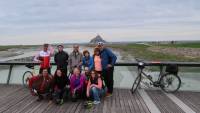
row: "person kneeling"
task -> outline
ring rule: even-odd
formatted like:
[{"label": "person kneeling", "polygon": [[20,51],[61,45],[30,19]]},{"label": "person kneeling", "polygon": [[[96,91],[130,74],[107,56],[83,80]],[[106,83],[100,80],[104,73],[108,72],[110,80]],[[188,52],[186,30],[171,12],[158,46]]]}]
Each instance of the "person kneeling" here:
[{"label": "person kneeling", "polygon": [[82,94],[84,89],[85,75],[83,75],[81,74],[79,69],[78,68],[74,68],[73,73],[73,74],[70,79],[70,91],[72,99],[72,100],[74,103],[77,99],[82,97]]},{"label": "person kneeling", "polygon": [[100,104],[100,97],[103,95],[104,91],[102,87],[103,87],[103,83],[101,78],[97,73],[96,71],[91,71],[91,75],[89,79],[89,81],[87,87],[87,97],[93,99],[93,104]]},{"label": "person kneeling", "polygon": [[66,77],[64,73],[61,73],[63,72],[59,69],[57,69],[54,76],[54,81],[53,85],[54,91],[53,95],[55,103],[58,104],[62,105],[64,102],[64,94],[67,92],[66,85],[70,83],[69,82],[67,75]]},{"label": "person kneeling", "polygon": [[35,96],[39,96],[38,97],[37,101],[41,101],[44,97],[42,96],[46,95],[48,97],[50,98],[48,99],[52,99],[52,91],[53,87],[52,82],[53,84],[53,79],[52,75],[50,75],[49,76],[48,71],[47,69],[43,69],[42,74],[37,75],[39,76],[34,76],[31,78],[29,78],[29,89],[31,90],[31,94]]}]

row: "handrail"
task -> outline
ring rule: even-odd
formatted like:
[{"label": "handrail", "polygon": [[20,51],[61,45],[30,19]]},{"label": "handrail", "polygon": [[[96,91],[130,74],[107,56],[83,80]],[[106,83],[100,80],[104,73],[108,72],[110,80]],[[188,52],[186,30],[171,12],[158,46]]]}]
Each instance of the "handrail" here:
[{"label": "handrail", "polygon": [[[145,66],[165,66],[169,65],[174,64],[178,66],[193,67],[200,67],[200,62],[168,62],[152,61],[143,61]],[[33,62],[0,62],[0,65],[26,65],[28,64],[39,65],[39,63]],[[114,65],[116,66],[138,66],[138,62],[123,63],[119,62]],[[55,65],[57,65],[53,62],[50,64]]]},{"label": "handrail", "polygon": [[[160,72],[164,71],[163,70],[163,66],[166,66],[174,64],[178,66],[193,67],[200,67],[200,62],[168,62],[152,61],[142,61],[144,64],[144,66],[159,66],[160,68]],[[15,62],[11,61],[13,62],[0,62],[0,65],[8,65],[10,66],[7,80],[7,85],[9,84],[12,71],[13,66],[18,65],[38,65],[41,63],[31,62]],[[122,63],[119,62],[114,65],[116,66],[138,66],[138,62]],[[53,65],[57,65],[53,62],[51,64]]]}]

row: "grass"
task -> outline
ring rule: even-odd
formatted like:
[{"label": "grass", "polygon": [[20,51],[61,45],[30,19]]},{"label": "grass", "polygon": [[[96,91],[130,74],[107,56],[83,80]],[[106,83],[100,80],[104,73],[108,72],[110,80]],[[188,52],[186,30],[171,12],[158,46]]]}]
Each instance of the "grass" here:
[{"label": "grass", "polygon": [[33,47],[37,47],[39,45],[12,45],[10,46],[0,46],[0,51],[7,51],[9,49],[17,48],[21,49],[25,49]]},{"label": "grass", "polygon": [[[166,54],[158,52],[153,52],[148,50],[147,48],[151,46],[139,44],[129,44],[127,45],[111,45],[110,47],[117,49],[120,49],[126,52],[127,53],[128,53],[136,58],[147,60],[154,61],[184,61],[193,62],[200,61],[200,57],[198,58],[189,58],[182,56],[178,56],[170,54]],[[190,42],[188,45],[189,46],[184,46],[187,44],[174,44],[174,48],[175,47],[197,47],[197,43],[196,46],[193,46]],[[173,47],[173,46],[172,46],[168,44],[162,44],[164,45],[160,45],[158,46],[169,47]],[[155,46],[157,45],[152,45]]]},{"label": "grass", "polygon": [[170,44],[158,44],[158,46],[169,47],[182,48],[200,48],[200,42],[192,42],[190,43],[184,43]]}]

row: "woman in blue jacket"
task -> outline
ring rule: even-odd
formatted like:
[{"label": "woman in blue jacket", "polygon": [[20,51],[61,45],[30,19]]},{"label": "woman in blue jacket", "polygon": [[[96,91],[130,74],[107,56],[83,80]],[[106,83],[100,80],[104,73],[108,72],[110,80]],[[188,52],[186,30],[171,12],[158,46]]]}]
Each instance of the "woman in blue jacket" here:
[{"label": "woman in blue jacket", "polygon": [[82,60],[83,64],[82,64],[84,68],[87,67],[89,67],[89,70],[92,70],[94,66],[94,63],[92,55],[91,57],[89,51],[88,50],[84,50],[83,53],[83,59]]}]

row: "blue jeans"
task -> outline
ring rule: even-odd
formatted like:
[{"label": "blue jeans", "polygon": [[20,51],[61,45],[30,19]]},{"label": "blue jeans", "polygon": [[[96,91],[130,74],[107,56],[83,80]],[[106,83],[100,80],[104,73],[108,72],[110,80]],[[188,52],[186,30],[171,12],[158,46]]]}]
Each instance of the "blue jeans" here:
[{"label": "blue jeans", "polygon": [[105,91],[103,89],[95,88],[97,87],[92,87],[90,90],[90,95],[94,100],[95,101],[100,101],[100,97],[103,96],[103,95]]}]

